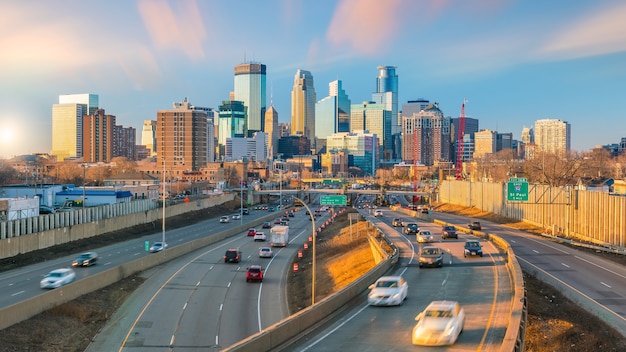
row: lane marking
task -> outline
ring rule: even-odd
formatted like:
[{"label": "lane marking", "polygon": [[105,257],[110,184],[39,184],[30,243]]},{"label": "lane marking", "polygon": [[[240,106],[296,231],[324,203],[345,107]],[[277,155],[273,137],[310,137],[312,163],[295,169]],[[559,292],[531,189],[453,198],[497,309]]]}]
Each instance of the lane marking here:
[{"label": "lane marking", "polygon": [[608,288],[613,288],[611,286],[603,282],[600,282],[600,283]]},{"label": "lane marking", "polygon": [[497,264],[493,255],[489,254],[490,257],[494,265],[492,270],[494,277],[494,287],[492,304],[490,314],[487,323],[485,327],[485,331],[482,337],[478,347],[476,351],[478,352],[481,351],[484,345],[487,335],[489,331],[494,318],[497,304],[497,296],[499,289],[498,290],[499,281],[498,277]]},{"label": "lane marking", "polygon": [[538,251],[533,249],[532,251],[538,254],[540,252]]},{"label": "lane marking", "polygon": [[25,292],[26,291],[20,291],[18,292],[17,292],[11,295],[12,296],[16,296]]},{"label": "lane marking", "polygon": [[564,267],[570,268],[570,266],[564,263],[561,263],[561,265],[566,266]]},{"label": "lane marking", "polygon": [[616,272],[599,265],[590,261],[585,259],[578,256],[574,256],[574,257],[587,263],[595,266],[606,271],[625,279],[626,279],[626,276],[620,274]]}]

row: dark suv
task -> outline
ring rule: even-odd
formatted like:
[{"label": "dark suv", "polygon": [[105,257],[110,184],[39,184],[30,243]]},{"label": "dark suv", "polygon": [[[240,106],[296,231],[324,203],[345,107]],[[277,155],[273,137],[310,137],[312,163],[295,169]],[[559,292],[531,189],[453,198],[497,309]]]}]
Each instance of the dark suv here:
[{"label": "dark suv", "polygon": [[239,263],[241,258],[241,252],[240,250],[235,248],[236,249],[228,249],[225,254],[224,257],[224,262],[226,263],[230,262]]},{"label": "dark suv", "polygon": [[458,239],[458,235],[454,226],[444,226],[442,230],[442,239],[453,238]]},{"label": "dark suv", "polygon": [[406,226],[405,230],[405,234],[408,235],[417,234],[419,231],[419,227],[417,223],[408,223]]}]

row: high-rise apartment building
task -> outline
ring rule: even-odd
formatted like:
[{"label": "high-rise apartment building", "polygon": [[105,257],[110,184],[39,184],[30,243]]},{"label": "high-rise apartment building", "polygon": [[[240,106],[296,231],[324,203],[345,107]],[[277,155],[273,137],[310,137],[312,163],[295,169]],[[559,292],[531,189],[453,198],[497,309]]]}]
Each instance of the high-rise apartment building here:
[{"label": "high-rise apartment building", "polygon": [[554,119],[543,119],[535,121],[534,132],[535,144],[538,151],[553,153],[558,154],[570,151],[571,145],[571,125],[565,121]]},{"label": "high-rise apartment building", "polygon": [[174,103],[174,108],[171,110],[161,110],[157,111],[157,163],[162,165],[166,170],[189,170],[196,171],[207,165],[207,115],[204,110],[194,109],[186,100],[181,103]]},{"label": "high-rise apartment building", "polygon": [[218,138],[219,156],[222,157],[225,155],[226,138],[241,138],[245,137],[245,130],[246,108],[243,102],[234,100],[226,100],[219,106],[218,119]]},{"label": "high-rise apartment building", "polygon": [[428,166],[432,166],[436,161],[450,161],[450,117],[444,117],[437,103],[433,103],[410,116],[403,116],[402,133],[403,138],[402,145],[403,147],[402,158],[405,162],[422,164]]},{"label": "high-rise apartment building", "polygon": [[124,157],[130,160],[136,160],[137,152],[136,133],[136,129],[133,127],[124,127],[120,125],[116,125],[114,128],[115,130],[114,137],[115,145],[113,149],[113,157]]},{"label": "high-rise apartment building", "polygon": [[485,129],[474,133],[474,151],[473,158],[476,159],[484,158],[485,156],[493,154],[497,151],[497,132],[487,129]]},{"label": "high-rise apartment building", "polygon": [[304,136],[310,141],[315,141],[315,110],[316,96],[314,87],[313,76],[309,71],[303,70],[297,70],[294,79],[294,84],[291,96],[291,134],[297,136]]},{"label": "high-rise apartment building", "polygon": [[379,165],[380,157],[378,154],[379,148],[379,140],[376,134],[362,131],[354,131],[347,133],[337,133],[333,134],[327,138],[327,153],[331,153],[344,152],[349,155],[349,166],[359,167],[366,175],[374,176]]},{"label": "high-rise apartment building", "polygon": [[534,143],[534,132],[532,128],[528,127],[523,127],[521,134],[521,141],[525,144],[529,144]]},{"label": "high-rise apartment building", "polygon": [[156,140],[156,120],[144,120],[143,125],[141,137],[141,144],[145,146],[149,151],[151,156],[156,156],[156,149],[157,145]]},{"label": "high-rise apartment building", "polygon": [[359,104],[351,104],[351,111],[350,128],[352,132],[365,130],[372,134],[376,134],[381,143],[379,155],[382,160],[390,160],[393,154],[392,143],[392,111],[386,110],[384,105],[373,102],[366,102]]},{"label": "high-rise apartment building", "polygon": [[317,139],[325,139],[333,133],[346,132],[350,132],[350,114],[351,102],[348,96],[343,89],[341,80],[336,80],[329,83],[329,95],[316,103],[315,114],[315,135]]},{"label": "high-rise apartment building", "polygon": [[273,159],[277,153],[278,143],[280,136],[278,121],[278,113],[271,103],[265,114],[265,118],[264,129],[267,136],[267,153],[269,159]]},{"label": "high-rise apartment building", "polygon": [[[96,109],[93,114],[86,114],[83,118],[83,144],[83,151],[82,153],[84,162],[94,163],[101,162],[106,163],[116,156],[116,152],[118,136],[116,128],[116,117],[113,115],[107,115],[104,109]],[[134,155],[129,159],[133,160]]]},{"label": "high-rise apartment building", "polygon": [[246,126],[246,136],[249,137],[255,132],[264,130],[264,125],[266,106],[266,65],[258,63],[243,63],[234,67],[234,100],[243,102],[247,109]]},{"label": "high-rise apartment building", "polygon": [[52,149],[50,154],[57,157],[58,162],[67,159],[78,159],[83,157],[83,116],[87,114],[94,113],[98,106],[98,95],[92,94],[72,94],[70,95],[59,95],[59,104],[53,104],[52,109]]}]

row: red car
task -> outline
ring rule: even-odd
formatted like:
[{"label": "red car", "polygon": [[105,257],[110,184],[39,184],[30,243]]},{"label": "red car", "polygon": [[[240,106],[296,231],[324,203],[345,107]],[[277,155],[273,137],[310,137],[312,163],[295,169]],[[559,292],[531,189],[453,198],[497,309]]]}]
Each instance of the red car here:
[{"label": "red car", "polygon": [[259,265],[252,265],[247,269],[246,276],[246,282],[255,281],[263,282],[263,270],[261,266]]},{"label": "red car", "polygon": [[249,228],[247,232],[247,236],[254,236],[256,233],[256,229],[254,228]]}]

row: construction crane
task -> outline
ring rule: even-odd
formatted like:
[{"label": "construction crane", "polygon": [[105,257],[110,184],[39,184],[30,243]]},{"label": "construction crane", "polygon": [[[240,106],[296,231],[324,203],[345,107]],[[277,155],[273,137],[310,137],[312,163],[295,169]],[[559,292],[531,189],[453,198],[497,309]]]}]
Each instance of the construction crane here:
[{"label": "construction crane", "polygon": [[466,99],[464,99],[462,106],[457,129],[456,133],[457,145],[455,172],[456,179],[458,180],[462,179],[463,175],[463,165],[464,143],[465,121],[465,104],[469,101]]},{"label": "construction crane", "polygon": [[413,160],[414,158],[413,178],[414,192],[415,190],[416,192],[419,187],[418,172],[418,167],[417,169],[418,163],[418,154],[419,150],[418,145],[418,136],[417,123],[417,119],[414,115],[413,120]]}]

